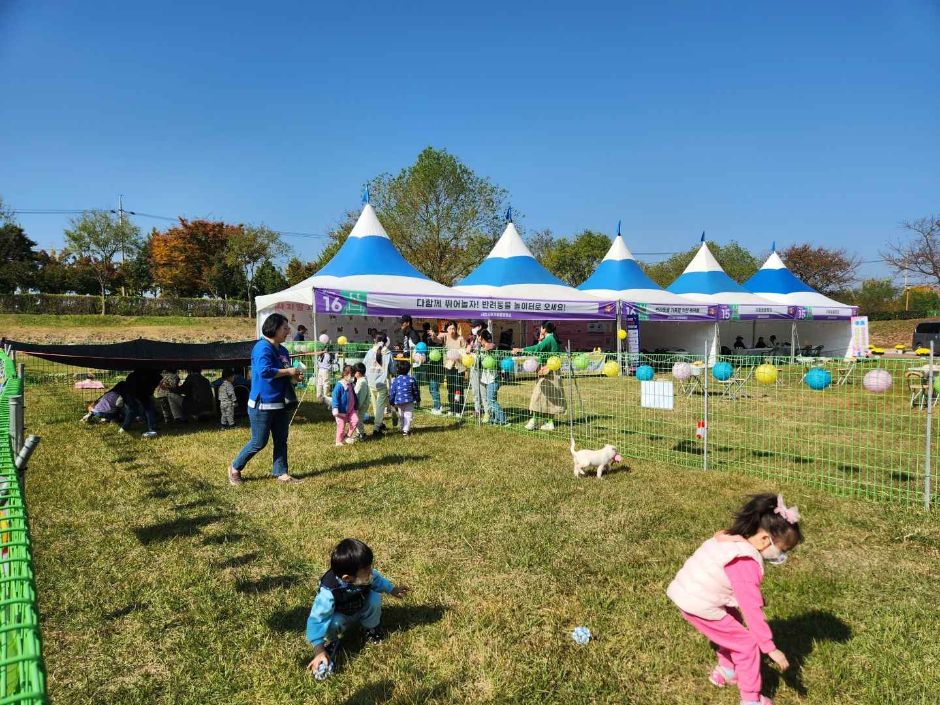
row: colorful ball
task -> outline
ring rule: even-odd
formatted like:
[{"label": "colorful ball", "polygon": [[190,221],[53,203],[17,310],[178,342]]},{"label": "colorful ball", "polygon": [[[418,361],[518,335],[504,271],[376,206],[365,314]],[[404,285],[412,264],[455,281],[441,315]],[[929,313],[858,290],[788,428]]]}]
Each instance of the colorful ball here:
[{"label": "colorful ball", "polygon": [[722,361],[715,364],[712,370],[713,377],[719,381],[726,381],[732,377],[734,372],[734,368],[732,364],[726,361]]},{"label": "colorful ball", "polygon": [[348,340],[346,336],[339,336],[336,341],[338,345],[343,346],[347,345],[348,344]]},{"label": "colorful ball", "polygon": [[440,362],[443,356],[441,350],[436,348],[429,351],[428,357],[430,361],[435,362]]},{"label": "colorful ball", "polygon": [[427,357],[425,354],[419,352],[415,352],[412,357],[414,363],[418,365],[422,364],[426,361]]},{"label": "colorful ball", "polygon": [[319,342],[323,344],[328,344],[330,341],[330,337],[328,334],[324,333],[319,336]]},{"label": "colorful ball", "polygon": [[516,364],[512,358],[506,357],[501,360],[499,366],[501,370],[506,373],[511,373],[515,372]]},{"label": "colorful ball", "polygon": [[887,370],[881,369],[873,369],[866,373],[863,378],[863,386],[867,391],[875,393],[882,393],[890,389],[893,383],[892,375]]},{"label": "colorful ball", "polygon": [[486,355],[483,359],[481,364],[484,369],[491,370],[497,368],[497,361],[495,357],[491,355]]},{"label": "colorful ball", "polygon": [[590,360],[587,355],[582,353],[578,355],[573,358],[572,363],[574,369],[579,370],[584,370],[589,366]]},{"label": "colorful ball", "polygon": [[550,371],[557,371],[561,369],[562,365],[562,359],[558,356],[552,356],[547,359],[546,366]]},{"label": "colorful ball", "polygon": [[467,353],[461,357],[461,363],[466,367],[473,367],[475,364],[475,356],[471,354]]},{"label": "colorful ball", "polygon": [[766,363],[757,367],[755,371],[755,378],[758,383],[764,385],[772,385],[777,381],[778,375],[778,370],[773,364]]},{"label": "colorful ball", "polygon": [[605,363],[602,370],[604,375],[611,378],[619,376],[620,372],[620,368],[619,364],[615,361],[612,360]]},{"label": "colorful ball", "polygon": [[524,371],[529,373],[533,373],[537,371],[539,367],[539,363],[537,359],[533,357],[530,357],[525,359],[523,363],[523,367]]},{"label": "colorful ball", "polygon": [[680,361],[675,363],[672,368],[672,374],[675,379],[682,381],[689,379],[692,375],[692,368],[689,363]]},{"label": "colorful ball", "polygon": [[650,381],[654,379],[655,375],[655,371],[653,367],[649,365],[640,365],[636,370],[635,376],[640,381]]},{"label": "colorful ball", "polygon": [[[428,345],[424,342],[418,342],[415,346],[415,351],[419,353],[426,354],[428,351]],[[339,344],[344,344],[343,342]]]},{"label": "colorful ball", "polygon": [[627,337],[627,331],[623,329],[618,329],[617,334],[619,339],[624,341]]},{"label": "colorful ball", "polygon": [[804,376],[804,383],[812,389],[818,391],[826,389],[832,383],[832,375],[827,369],[820,367],[815,367],[808,370]]}]

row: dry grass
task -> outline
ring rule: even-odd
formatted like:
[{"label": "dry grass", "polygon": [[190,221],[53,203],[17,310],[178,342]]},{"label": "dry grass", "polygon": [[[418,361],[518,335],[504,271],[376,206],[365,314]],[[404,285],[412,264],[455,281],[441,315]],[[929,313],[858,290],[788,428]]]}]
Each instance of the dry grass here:
[{"label": "dry grass", "polygon": [[0,314],[0,333],[4,337],[22,342],[43,343],[79,343],[116,342],[140,338],[147,338],[178,342],[206,342],[247,340],[255,337],[254,319],[238,318],[207,318],[172,316],[162,317],[158,316],[140,317],[82,315],[34,315]]},{"label": "dry grass", "polygon": [[893,349],[896,344],[904,344],[910,348],[916,325],[923,322],[940,320],[935,318],[925,319],[874,321],[869,323],[871,341],[874,345],[888,349]]}]

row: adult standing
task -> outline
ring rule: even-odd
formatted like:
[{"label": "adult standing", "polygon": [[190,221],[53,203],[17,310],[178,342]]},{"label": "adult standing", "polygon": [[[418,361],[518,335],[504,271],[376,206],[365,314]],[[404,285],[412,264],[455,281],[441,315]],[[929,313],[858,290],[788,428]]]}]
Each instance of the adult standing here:
[{"label": "adult standing", "polygon": [[141,435],[145,438],[153,438],[157,436],[156,427],[156,416],[153,395],[162,378],[161,372],[154,370],[134,370],[127,377],[125,381],[125,389],[127,393],[124,399],[124,419],[118,431],[125,434],[136,416],[143,415],[147,425],[147,431]]},{"label": "adult standing", "polygon": [[262,326],[262,335],[253,348],[251,360],[251,386],[248,403],[248,413],[251,429],[251,438],[238,454],[228,469],[228,481],[234,485],[242,484],[241,472],[251,459],[266,446],[269,437],[273,437],[273,475],[279,482],[296,483],[303,481],[289,475],[287,457],[291,402],[297,403],[292,385],[303,378],[303,369],[291,367],[290,354],[283,345],[291,331],[287,317],[277,313],[267,316]]},{"label": "adult standing", "polygon": [[481,382],[481,369],[479,363],[479,357],[482,350],[490,349],[492,345],[488,347],[484,344],[483,335],[485,334],[488,340],[493,341],[489,333],[486,322],[482,320],[472,320],[471,325],[471,335],[467,342],[467,352],[475,355],[475,363],[468,371],[469,382],[474,398],[474,414],[479,417],[482,407],[484,414],[484,422],[488,421],[489,407]]},{"label": "adult standing", "polygon": [[539,378],[530,398],[529,409],[532,415],[525,428],[532,431],[537,427],[539,418],[547,417],[546,421],[539,426],[539,430],[550,431],[555,429],[552,417],[565,412],[566,406],[564,391],[559,375],[545,366],[545,359],[548,355],[560,353],[560,348],[555,335],[555,325],[550,321],[545,321],[540,326],[538,343],[521,349],[517,348],[512,352],[519,353],[532,353],[538,355],[542,364],[538,371]]},{"label": "adult standing", "polygon": [[402,352],[405,357],[410,357],[417,343],[421,342],[421,334],[413,328],[413,320],[410,315],[406,314],[401,316],[400,321],[400,330],[399,334],[400,340],[396,340],[396,348]]},{"label": "adult standing", "polygon": [[305,337],[307,332],[307,328],[302,324],[297,326],[297,330],[292,339],[293,342],[301,342],[305,341]]},{"label": "adult standing", "polygon": [[[447,386],[449,409],[449,414],[460,417],[462,414],[465,367],[460,360],[466,349],[466,340],[459,334],[459,330],[455,321],[450,320],[445,323],[445,331],[438,335],[438,341],[443,344],[445,351],[444,367]],[[455,354],[455,350],[457,359],[451,359]]]},{"label": "adult standing", "polygon": [[363,363],[366,368],[366,375],[373,407],[373,415],[374,419],[373,434],[381,434],[385,432],[384,420],[388,398],[388,390],[389,378],[393,357],[388,345],[388,337],[383,333],[377,333],[373,345],[363,358]]},{"label": "adult standing", "polygon": [[172,422],[183,423],[187,421],[184,409],[184,401],[180,389],[180,380],[177,370],[165,370],[162,375],[162,379],[157,388],[154,395],[165,422],[168,424]]}]

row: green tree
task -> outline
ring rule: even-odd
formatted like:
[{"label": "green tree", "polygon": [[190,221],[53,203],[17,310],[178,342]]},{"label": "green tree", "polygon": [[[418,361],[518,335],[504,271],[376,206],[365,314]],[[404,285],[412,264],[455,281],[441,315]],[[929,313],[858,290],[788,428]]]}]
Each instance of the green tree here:
[{"label": "green tree", "polygon": [[14,293],[17,289],[26,290],[33,285],[38,268],[38,256],[34,249],[36,243],[29,238],[21,227],[12,221],[0,222],[0,286],[0,293]]},{"label": "green tree", "polygon": [[65,230],[65,234],[68,250],[77,257],[85,261],[91,269],[99,285],[101,301],[101,315],[106,314],[106,294],[116,277],[115,256],[119,251],[134,258],[141,245],[139,228],[128,220],[119,218],[107,212],[101,211],[91,211],[71,220],[71,228]]},{"label": "green tree", "polygon": [[892,283],[890,279],[868,279],[863,281],[860,287],[852,292],[852,303],[858,306],[861,313],[865,314],[878,311],[887,311],[898,310],[900,306],[899,297],[901,290]]},{"label": "green tree", "polygon": [[288,281],[282,272],[269,260],[265,260],[258,268],[254,280],[254,287],[256,295],[266,295],[280,291],[288,287]]},{"label": "green tree", "polygon": [[[723,246],[708,240],[708,247],[727,274],[738,283],[742,283],[752,276],[757,270],[761,263],[752,253],[738,243],[733,241]],[[656,283],[663,287],[667,287],[680,276],[699,250],[701,246],[696,246],[686,251],[672,255],[667,259],[661,262],[653,264],[644,264],[645,271]]]},{"label": "green tree", "polygon": [[855,274],[860,262],[858,257],[849,253],[844,249],[834,249],[822,247],[815,247],[808,243],[791,245],[780,253],[783,262],[792,273],[811,287],[824,294],[830,296],[850,286],[855,281]]},{"label": "green tree", "polygon": [[288,262],[285,269],[285,278],[288,286],[292,286],[310,277],[317,271],[315,268],[315,262],[303,262],[296,257],[292,257]]},{"label": "green tree", "polygon": [[279,234],[263,225],[258,226],[243,226],[229,234],[224,258],[226,263],[236,268],[243,274],[247,289],[248,317],[252,317],[253,294],[255,293],[255,278],[262,263],[285,256],[290,252],[290,248],[283,242]]},{"label": "green tree", "polygon": [[588,230],[584,230],[571,241],[563,239],[556,241],[554,246],[544,256],[543,263],[547,269],[571,286],[577,286],[584,282],[594,271],[610,247],[612,242],[607,235]]},{"label": "green tree", "polygon": [[546,228],[542,230],[537,231],[530,236],[525,238],[526,244],[533,256],[544,266],[548,267],[547,261],[549,256],[554,250],[560,240],[555,237],[551,229]]},{"label": "green tree", "polygon": [[4,203],[2,197],[0,197],[0,225],[5,224],[17,224],[11,208],[10,210]]}]

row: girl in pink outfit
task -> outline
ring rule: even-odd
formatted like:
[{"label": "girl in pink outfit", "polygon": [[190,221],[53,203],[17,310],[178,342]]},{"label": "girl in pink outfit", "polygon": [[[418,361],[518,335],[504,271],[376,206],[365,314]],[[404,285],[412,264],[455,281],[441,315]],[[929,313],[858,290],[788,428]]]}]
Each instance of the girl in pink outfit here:
[{"label": "girl in pink outfit", "polygon": [[354,387],[353,378],[354,370],[350,364],[343,367],[342,377],[334,386],[331,399],[331,409],[337,425],[335,440],[335,446],[354,443],[359,421],[357,412],[358,402]]},{"label": "girl in pink outfit", "polygon": [[667,595],[679,608],[684,619],[716,645],[718,663],[708,679],[715,686],[738,684],[742,705],[772,705],[772,701],[761,694],[760,662],[762,653],[767,654],[784,671],[789,665],[785,655],[776,648],[762,609],[764,604],[760,587],[764,571],[764,561],[776,565],[783,564],[789,552],[803,540],[799,522],[800,516],[796,507],[787,508],[781,495],[763,494],[753,496],[735,516],[732,526],[704,542],[685,563],[667,589]]}]

